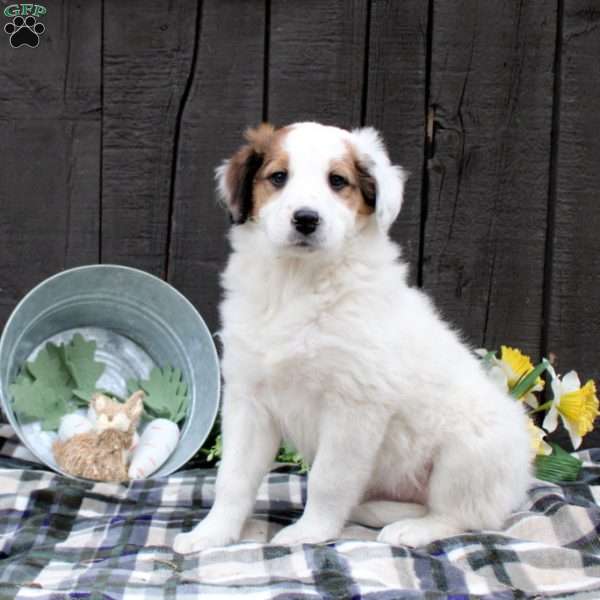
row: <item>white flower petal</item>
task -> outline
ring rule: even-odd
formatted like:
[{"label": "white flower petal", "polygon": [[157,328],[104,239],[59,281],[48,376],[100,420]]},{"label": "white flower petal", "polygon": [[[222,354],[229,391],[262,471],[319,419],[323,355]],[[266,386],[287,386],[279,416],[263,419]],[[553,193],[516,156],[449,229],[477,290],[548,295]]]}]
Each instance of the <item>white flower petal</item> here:
[{"label": "white flower petal", "polygon": [[563,394],[573,392],[581,388],[581,383],[577,373],[575,371],[571,371],[563,376],[562,381]]},{"label": "white flower petal", "polygon": [[529,392],[523,396],[522,400],[529,406],[534,409],[538,407],[539,403],[537,398],[533,393]]},{"label": "white flower petal", "polygon": [[553,450],[553,449],[548,443],[543,440],[541,440],[540,451],[540,453],[547,456],[548,455],[552,454]]},{"label": "white flower petal", "polygon": [[581,444],[582,440],[581,436],[580,436],[572,429],[571,425],[567,419],[566,419],[561,415],[561,420],[563,424],[569,435],[572,444],[574,449],[578,449]]},{"label": "white flower petal", "polygon": [[551,380],[551,384],[552,394],[553,398],[552,399],[553,403],[557,403],[563,394],[563,388],[559,378],[557,377]]},{"label": "white flower petal", "polygon": [[558,423],[558,412],[555,406],[556,405],[552,405],[550,409],[546,415],[542,424],[543,429],[550,433],[556,430]]}]

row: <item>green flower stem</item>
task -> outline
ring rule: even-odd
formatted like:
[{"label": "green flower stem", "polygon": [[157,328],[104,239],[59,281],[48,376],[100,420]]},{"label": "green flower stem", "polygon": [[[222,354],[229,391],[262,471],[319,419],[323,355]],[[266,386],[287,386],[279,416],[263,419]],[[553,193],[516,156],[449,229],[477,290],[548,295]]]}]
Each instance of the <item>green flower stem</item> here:
[{"label": "green flower stem", "polygon": [[531,413],[535,413],[547,410],[548,409],[552,406],[553,400],[549,400],[535,409],[531,410]]}]

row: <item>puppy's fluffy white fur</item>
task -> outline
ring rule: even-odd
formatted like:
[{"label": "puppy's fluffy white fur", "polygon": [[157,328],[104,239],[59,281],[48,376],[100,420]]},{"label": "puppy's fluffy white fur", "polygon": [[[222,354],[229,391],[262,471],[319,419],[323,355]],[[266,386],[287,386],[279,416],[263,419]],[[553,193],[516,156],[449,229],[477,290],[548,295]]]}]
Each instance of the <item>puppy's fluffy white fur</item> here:
[{"label": "puppy's fluffy white fur", "polygon": [[[236,542],[253,507],[258,485],[271,464],[282,437],[291,441],[310,463],[307,503],[301,519],[278,533],[272,541],[277,544],[316,543],[335,538],[349,518],[381,529],[379,541],[417,546],[470,529],[496,529],[524,499],[530,479],[530,446],[525,417],[519,404],[498,389],[457,334],[443,322],[424,293],[406,285],[406,269],[386,232],[400,210],[404,184],[403,170],[392,165],[377,133],[369,127],[351,132],[308,122],[291,126],[278,138],[279,150],[287,159],[287,181],[258,212],[231,229],[232,252],[222,280],[226,296],[221,305],[223,353],[223,456],[216,483],[216,501],[208,516],[191,532],[176,536],[174,548],[183,553]],[[374,181],[376,193],[374,214],[361,216],[338,199],[327,178],[333,161],[348,156],[348,149]],[[298,244],[292,214],[301,206],[317,210],[321,221],[308,246]],[[239,218],[241,208],[228,169],[234,168],[230,160],[217,173],[224,200]]]}]

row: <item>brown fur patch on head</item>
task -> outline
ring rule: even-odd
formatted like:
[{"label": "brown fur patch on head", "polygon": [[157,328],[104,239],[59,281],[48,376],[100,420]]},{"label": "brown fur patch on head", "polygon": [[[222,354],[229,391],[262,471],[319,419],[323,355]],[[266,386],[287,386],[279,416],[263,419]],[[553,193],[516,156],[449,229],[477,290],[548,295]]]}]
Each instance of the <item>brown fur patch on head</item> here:
[{"label": "brown fur patch on head", "polygon": [[289,172],[289,158],[287,153],[282,146],[283,139],[289,131],[288,126],[275,131],[264,148],[264,157],[263,162],[254,179],[253,184],[253,203],[251,213],[251,217],[256,217],[262,208],[277,195],[280,190],[271,183],[270,178],[275,172]]},{"label": "brown fur patch on head", "polygon": [[272,140],[276,133],[276,129],[272,124],[264,122],[254,128],[248,128],[244,133],[244,138],[252,148],[256,152],[263,155],[268,151]]},{"label": "brown fur patch on head", "polygon": [[341,200],[351,209],[360,215],[368,215],[374,213],[376,190],[376,185],[375,180],[364,165],[360,161],[354,148],[349,142],[347,145],[348,152],[342,159],[333,161],[330,166],[330,174],[335,174],[343,177],[348,181],[348,185],[337,192]]},{"label": "brown fur patch on head", "polygon": [[[250,217],[255,217],[259,210],[268,200],[269,195],[267,186],[261,184],[268,183],[267,178],[275,170],[270,170],[270,166],[277,157],[281,139],[287,128],[277,129],[269,123],[263,123],[257,127],[247,129],[244,135],[247,143],[243,146],[227,161],[224,173],[225,200],[231,213],[232,221],[239,224],[243,223]],[[264,174],[268,168],[268,175]],[[287,160],[284,167],[287,169]]]}]

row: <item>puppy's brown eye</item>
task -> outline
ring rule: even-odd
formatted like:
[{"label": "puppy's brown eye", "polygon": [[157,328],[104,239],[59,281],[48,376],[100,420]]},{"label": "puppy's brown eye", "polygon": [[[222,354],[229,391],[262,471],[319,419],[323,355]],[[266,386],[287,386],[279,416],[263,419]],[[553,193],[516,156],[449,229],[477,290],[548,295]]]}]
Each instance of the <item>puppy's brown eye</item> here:
[{"label": "puppy's brown eye", "polygon": [[342,176],[333,173],[329,175],[329,183],[332,189],[338,191],[342,189],[348,185],[347,179]]},{"label": "puppy's brown eye", "polygon": [[278,171],[271,174],[268,178],[269,180],[275,187],[280,188],[284,186],[286,182],[288,177],[287,172],[283,171]]}]

